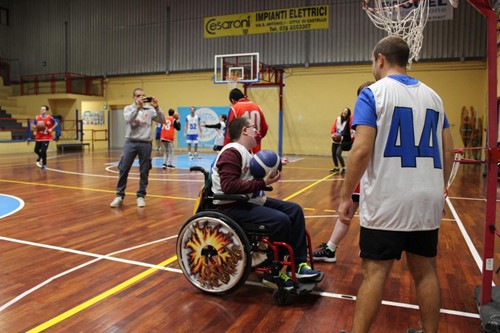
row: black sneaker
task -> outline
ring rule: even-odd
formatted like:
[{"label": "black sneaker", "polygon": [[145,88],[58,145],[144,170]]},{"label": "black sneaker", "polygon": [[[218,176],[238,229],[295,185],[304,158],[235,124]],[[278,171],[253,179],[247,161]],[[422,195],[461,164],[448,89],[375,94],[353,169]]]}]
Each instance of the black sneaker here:
[{"label": "black sneaker", "polygon": [[334,174],[339,172],[339,168],[337,167],[334,168],[329,171],[329,173],[334,173]]},{"label": "black sneaker", "polygon": [[313,260],[316,261],[322,261],[329,262],[331,263],[336,262],[336,257],[335,255],[336,251],[333,251],[329,249],[325,243],[322,243],[318,249],[313,252]]},{"label": "black sneaker", "polygon": [[166,166],[169,168],[174,168],[176,167],[170,164]]},{"label": "black sneaker", "polygon": [[341,174],[341,175],[345,175],[346,171],[346,170],[345,166],[343,169],[342,167]]},{"label": "black sneaker", "polygon": [[[283,283],[283,288],[287,290],[292,290],[294,287],[293,283],[291,279],[287,274],[282,271],[279,272],[279,277],[277,278],[281,279],[282,285]],[[265,273],[263,277],[262,282],[264,285],[272,288],[277,289],[278,285],[276,283],[274,276],[270,273]]]},{"label": "black sneaker", "polygon": [[165,164],[163,164],[162,167],[163,169],[167,169],[167,165]]}]

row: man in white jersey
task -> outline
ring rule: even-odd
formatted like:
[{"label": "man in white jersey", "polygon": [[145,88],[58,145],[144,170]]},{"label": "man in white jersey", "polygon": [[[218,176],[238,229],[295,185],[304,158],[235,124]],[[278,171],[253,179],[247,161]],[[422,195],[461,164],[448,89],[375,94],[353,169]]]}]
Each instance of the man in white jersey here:
[{"label": "man in white jersey", "polygon": [[[185,130],[184,133],[186,137],[186,141],[188,148],[188,154],[190,159],[195,158],[200,158],[198,155],[198,138],[200,134],[201,126],[200,120],[199,116],[195,114],[196,109],[193,105],[190,109],[190,115],[186,116]],[[191,150],[191,146],[194,145],[194,156]]]},{"label": "man in white jersey", "polygon": [[362,259],[363,280],[357,295],[352,333],[368,332],[378,313],[382,299],[385,281],[390,272],[395,260],[399,260],[405,250],[408,267],[415,283],[423,329],[427,333],[435,333],[438,329],[440,302],[440,290],[436,270],[436,260],[439,228],[444,204],[444,190],[453,162],[453,144],[448,122],[441,99],[432,89],[415,79],[407,76],[406,69],[409,53],[408,45],[402,38],[390,36],[379,41],[372,53],[372,71],[377,82],[362,91],[356,101],[353,124],[356,130],[356,138],[350,156],[348,170],[341,192],[339,211],[340,219],[349,222],[349,209],[353,203],[351,195],[360,180],[360,255]]}]

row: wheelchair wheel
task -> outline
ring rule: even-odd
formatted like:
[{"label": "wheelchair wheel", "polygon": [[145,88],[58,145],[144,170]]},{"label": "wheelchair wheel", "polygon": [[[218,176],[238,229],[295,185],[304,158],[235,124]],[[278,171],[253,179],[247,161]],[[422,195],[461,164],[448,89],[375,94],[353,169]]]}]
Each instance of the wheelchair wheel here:
[{"label": "wheelchair wheel", "polygon": [[197,288],[205,292],[213,294],[224,294],[232,292],[238,288],[246,281],[251,269],[251,260],[250,245],[247,237],[242,228],[228,216],[216,211],[203,211],[189,218],[180,229],[176,245],[178,261],[184,276]]},{"label": "wheelchair wheel", "polygon": [[290,292],[284,289],[282,290],[278,289],[273,292],[273,298],[276,304],[280,306],[285,306],[291,304],[292,301]]}]

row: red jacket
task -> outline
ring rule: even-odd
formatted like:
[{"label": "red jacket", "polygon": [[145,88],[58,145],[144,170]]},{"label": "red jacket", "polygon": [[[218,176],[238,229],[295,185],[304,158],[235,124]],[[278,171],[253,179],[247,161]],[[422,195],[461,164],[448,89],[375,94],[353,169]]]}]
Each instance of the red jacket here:
[{"label": "red jacket", "polygon": [[[255,124],[258,131],[259,131],[263,139],[266,135],[268,130],[268,126],[264,114],[261,109],[258,105],[245,98],[243,98],[231,106],[228,114],[228,118],[227,122],[228,126],[233,119],[240,117],[245,116],[252,120]],[[225,145],[231,142],[228,133],[230,131],[226,131],[226,135],[225,139],[224,144]],[[257,146],[252,149],[252,151],[255,155],[255,153],[261,150],[260,142]]]}]

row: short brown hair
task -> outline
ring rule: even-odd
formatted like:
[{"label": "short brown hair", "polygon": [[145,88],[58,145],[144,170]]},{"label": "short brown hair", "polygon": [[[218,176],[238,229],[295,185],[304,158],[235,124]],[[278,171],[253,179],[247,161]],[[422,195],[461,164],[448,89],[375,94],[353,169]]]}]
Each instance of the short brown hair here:
[{"label": "short brown hair", "polygon": [[408,63],[409,55],[410,52],[408,44],[401,37],[393,36],[387,36],[379,41],[376,45],[373,51],[373,56],[376,61],[380,54],[384,56],[390,65],[396,65],[400,67],[406,67]]},{"label": "short brown hair", "polygon": [[239,139],[241,135],[243,127],[248,126],[248,124],[249,118],[243,116],[243,117],[236,118],[232,120],[229,124],[228,129],[228,133],[231,140],[231,141],[235,141]]}]

